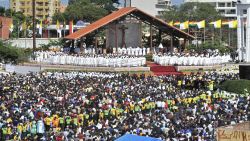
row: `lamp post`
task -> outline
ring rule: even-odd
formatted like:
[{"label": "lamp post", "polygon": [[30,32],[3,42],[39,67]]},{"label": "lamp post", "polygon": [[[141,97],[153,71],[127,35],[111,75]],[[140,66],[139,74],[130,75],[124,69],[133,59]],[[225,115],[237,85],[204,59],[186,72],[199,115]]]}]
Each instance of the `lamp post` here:
[{"label": "lamp post", "polygon": [[36,47],[36,35],[35,30],[36,32],[35,21],[35,15],[36,17],[35,12],[35,0],[32,0],[32,16],[33,28],[32,26],[33,30],[33,54],[34,54]]},{"label": "lamp post", "polygon": [[2,41],[3,39],[3,23],[4,22],[0,21],[1,34]]}]

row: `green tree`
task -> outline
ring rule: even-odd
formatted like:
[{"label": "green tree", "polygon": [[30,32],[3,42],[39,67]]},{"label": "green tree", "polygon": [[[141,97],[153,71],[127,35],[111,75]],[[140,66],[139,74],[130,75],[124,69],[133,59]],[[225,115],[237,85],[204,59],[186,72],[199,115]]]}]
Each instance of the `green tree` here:
[{"label": "green tree", "polygon": [[52,19],[55,23],[57,20],[60,21],[65,21],[65,14],[60,12],[56,12],[53,16]]},{"label": "green tree", "polygon": [[72,20],[76,21],[80,20],[92,22],[97,20],[98,19],[99,19],[109,13],[108,12],[108,11],[101,7],[97,5],[96,5],[89,0],[79,0],[75,2],[74,3],[69,5],[66,10],[64,14],[66,20],[68,21]]},{"label": "green tree", "polygon": [[0,16],[4,16],[5,14],[5,8],[1,6],[0,7]]},{"label": "green tree", "polygon": [[11,63],[17,64],[20,63],[27,61],[28,61],[28,59],[32,52],[31,51],[31,50],[24,49],[12,46],[11,44],[7,43],[4,42],[0,40],[0,62]]}]

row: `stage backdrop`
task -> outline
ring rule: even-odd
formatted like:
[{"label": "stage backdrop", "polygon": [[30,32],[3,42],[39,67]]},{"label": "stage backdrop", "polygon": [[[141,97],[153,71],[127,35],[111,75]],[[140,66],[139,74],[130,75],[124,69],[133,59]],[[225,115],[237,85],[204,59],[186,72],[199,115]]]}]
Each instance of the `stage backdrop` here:
[{"label": "stage backdrop", "polygon": [[127,47],[134,47],[141,46],[142,33],[141,30],[141,23],[120,23],[116,24],[111,24],[109,25],[107,30],[106,33],[107,40],[106,45],[108,48],[115,48],[116,46],[116,41],[115,37],[117,34],[117,39],[118,47],[122,47],[122,28],[120,27],[125,27],[125,43]]}]

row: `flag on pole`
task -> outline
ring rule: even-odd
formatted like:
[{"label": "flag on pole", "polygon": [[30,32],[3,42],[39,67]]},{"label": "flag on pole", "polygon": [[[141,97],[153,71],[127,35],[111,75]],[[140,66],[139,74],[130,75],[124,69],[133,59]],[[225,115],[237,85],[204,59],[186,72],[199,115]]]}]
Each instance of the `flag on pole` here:
[{"label": "flag on pole", "polygon": [[185,21],[187,22],[184,22],[180,24],[180,29],[182,30],[190,28],[189,27],[189,21]]},{"label": "flag on pole", "polygon": [[40,21],[39,30],[39,34],[42,35],[43,22],[43,20]]},{"label": "flag on pole", "polygon": [[56,27],[57,31],[59,34],[59,38],[61,38],[61,30],[62,32],[60,25],[60,23],[57,19]]},{"label": "flag on pole", "polygon": [[221,20],[217,20],[217,21],[209,23],[214,25],[214,28],[221,28],[222,22]]},{"label": "flag on pole", "polygon": [[238,23],[237,20],[232,20],[234,21],[230,21],[229,24],[229,28],[233,28],[233,29],[237,28]]},{"label": "flag on pole", "polygon": [[205,20],[203,20],[199,22],[198,21],[197,25],[199,29],[204,28],[205,28]]},{"label": "flag on pole", "polygon": [[27,29],[27,25],[25,20],[21,25],[20,27],[20,31],[25,30]]},{"label": "flag on pole", "polygon": [[11,22],[9,26],[9,31],[12,32],[13,32],[14,26],[12,22]]},{"label": "flag on pole", "polygon": [[57,31],[59,28],[60,30],[60,23],[57,19],[56,26]]},{"label": "flag on pole", "polygon": [[168,23],[168,25],[173,26],[174,26],[174,22],[172,21]]}]

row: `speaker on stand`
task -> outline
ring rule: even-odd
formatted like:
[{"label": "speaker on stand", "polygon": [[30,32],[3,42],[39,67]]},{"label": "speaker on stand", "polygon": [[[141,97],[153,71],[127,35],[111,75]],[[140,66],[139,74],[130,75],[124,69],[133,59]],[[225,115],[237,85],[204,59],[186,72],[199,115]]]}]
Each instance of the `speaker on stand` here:
[{"label": "speaker on stand", "polygon": [[246,65],[239,65],[239,71],[240,79],[246,79],[250,80],[250,64]]}]

